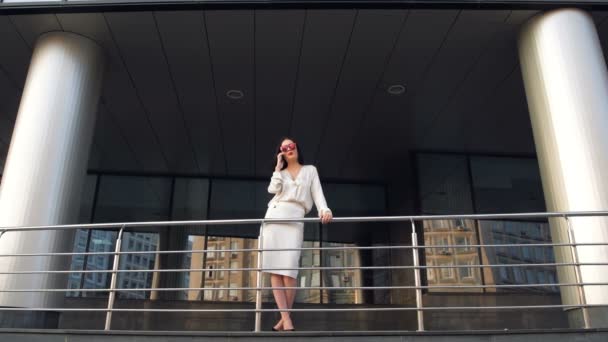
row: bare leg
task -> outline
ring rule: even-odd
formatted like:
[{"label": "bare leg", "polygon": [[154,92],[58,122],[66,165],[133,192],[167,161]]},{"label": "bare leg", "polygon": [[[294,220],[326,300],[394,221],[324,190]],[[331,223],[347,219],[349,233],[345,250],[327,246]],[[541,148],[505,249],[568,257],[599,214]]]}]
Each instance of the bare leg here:
[{"label": "bare leg", "polygon": [[[283,315],[280,321],[275,325],[275,329],[282,330],[289,330],[293,329],[293,324],[291,320],[291,312],[287,312],[289,318],[290,319],[286,320]],[[295,297],[295,289],[286,289],[282,291],[284,291],[285,295],[286,303],[289,309],[292,308]],[[296,279],[286,276],[281,276],[281,281],[284,287],[294,287],[296,283]]]},{"label": "bare leg", "polygon": [[[292,309],[295,298],[296,290],[294,289],[285,289],[288,306],[288,308]],[[283,276],[283,282],[285,287],[295,287],[297,282],[295,278],[292,278],[287,276]]]},{"label": "bare leg", "polygon": [[[286,295],[285,290],[279,289],[273,289],[273,294],[276,302],[279,309],[288,309],[288,304]],[[276,326],[275,324],[275,329],[291,329],[293,328],[289,314],[290,313],[286,311],[280,312],[281,316],[281,320]],[[283,276],[276,274],[271,274],[271,286],[274,288],[281,287],[285,286],[283,282]]]}]

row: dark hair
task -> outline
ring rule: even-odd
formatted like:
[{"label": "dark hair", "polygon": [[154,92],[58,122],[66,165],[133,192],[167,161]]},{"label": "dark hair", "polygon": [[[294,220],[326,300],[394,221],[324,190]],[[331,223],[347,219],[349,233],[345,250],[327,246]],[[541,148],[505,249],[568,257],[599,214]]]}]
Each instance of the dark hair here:
[{"label": "dark hair", "polygon": [[[276,164],[276,156],[281,152],[281,148],[282,142],[286,140],[290,140],[296,143],[298,155],[298,162],[302,165],[304,165],[304,161],[301,147],[296,140],[290,137],[283,137],[278,143],[278,145],[275,151],[273,167],[273,169]],[[287,162],[284,157],[285,156],[282,156],[283,162],[283,166],[281,170],[285,169],[287,166]]]}]

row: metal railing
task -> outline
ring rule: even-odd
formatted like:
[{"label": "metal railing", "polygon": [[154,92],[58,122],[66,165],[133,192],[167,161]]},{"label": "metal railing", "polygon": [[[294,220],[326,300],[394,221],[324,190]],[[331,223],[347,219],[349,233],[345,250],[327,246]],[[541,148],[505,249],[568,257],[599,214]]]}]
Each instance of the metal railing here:
[{"label": "metal railing", "polygon": [[[13,257],[94,256],[114,256],[112,270],[0,270],[0,275],[47,274],[64,274],[111,273],[110,288],[44,288],[14,289],[0,288],[0,293],[47,292],[108,292],[107,308],[36,308],[4,307],[0,310],[9,311],[102,312],[106,313],[104,330],[111,330],[113,312],[255,312],[255,332],[261,331],[262,312],[306,312],[315,311],[336,312],[359,311],[417,311],[417,331],[424,331],[424,311],[543,309],[581,309],[585,328],[590,328],[588,308],[607,306],[602,304],[587,304],[583,286],[595,286],[608,285],[608,282],[582,282],[580,266],[608,266],[608,262],[580,263],[577,251],[577,246],[608,246],[608,242],[576,243],[571,220],[576,217],[608,217],[608,211],[591,211],[587,212],[565,212],[498,214],[355,217],[334,218],[333,223],[362,222],[408,222],[411,227],[411,245],[381,246],[354,246],[263,249],[263,225],[270,223],[309,222],[318,224],[319,218],[277,219],[201,220],[181,221],[135,222],[93,224],[62,225],[0,228],[0,239],[7,233],[32,231],[89,229],[118,230],[114,252],[63,252],[0,254],[0,258]],[[256,287],[230,287],[231,290],[256,290],[255,309],[155,309],[115,308],[116,293],[132,291],[222,291],[228,289],[223,287],[135,288],[117,288],[117,278],[119,273],[206,272],[208,268],[144,269],[119,270],[121,256],[128,254],[193,254],[219,252],[216,250],[201,249],[142,251],[121,251],[123,234],[128,228],[145,227],[162,227],[216,225],[243,225],[247,224],[261,224],[257,248],[222,249],[221,252],[257,252],[257,267],[217,268],[212,271],[227,271],[256,272]],[[263,286],[262,277],[263,251],[314,250],[384,250],[389,249],[412,250],[413,265],[344,266],[321,266],[286,268],[282,270],[412,270],[414,274],[414,285],[369,286],[337,286],[283,287],[280,289],[311,290],[388,290],[407,289],[415,291],[415,307],[378,307],[262,309],[262,291],[278,289]],[[543,243],[427,245],[419,245],[415,222],[441,220],[520,220],[553,218],[565,220],[569,241],[561,243]],[[423,302],[423,290],[437,289],[536,288],[551,288],[576,287],[579,304],[487,306],[458,306],[424,307]],[[492,269],[498,267],[514,268],[523,267],[573,267],[576,282],[563,283],[495,284],[423,285],[421,271],[431,269],[488,268]],[[419,252],[427,249],[465,248],[531,247],[569,247],[571,262],[496,264],[452,265],[420,265]]]}]

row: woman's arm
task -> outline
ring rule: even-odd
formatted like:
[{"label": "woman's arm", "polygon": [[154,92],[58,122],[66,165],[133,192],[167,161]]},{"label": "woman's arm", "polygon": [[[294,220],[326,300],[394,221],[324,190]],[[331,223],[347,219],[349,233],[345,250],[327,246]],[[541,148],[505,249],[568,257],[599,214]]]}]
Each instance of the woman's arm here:
[{"label": "woman's arm", "polygon": [[328,207],[325,199],[320,181],[316,167],[312,165],[313,169],[313,175],[311,187],[311,191],[312,197],[317,209],[320,218],[325,212],[331,214],[331,210]]},{"label": "woman's arm", "polygon": [[280,172],[275,171],[272,175],[270,183],[268,187],[268,192],[272,194],[276,194],[282,191],[282,178]]},{"label": "woman's arm", "polygon": [[282,190],[282,177],[280,173],[283,167],[283,154],[282,152],[277,154],[277,162],[275,167],[275,171],[273,172],[268,190],[269,193],[274,194],[280,193]]}]

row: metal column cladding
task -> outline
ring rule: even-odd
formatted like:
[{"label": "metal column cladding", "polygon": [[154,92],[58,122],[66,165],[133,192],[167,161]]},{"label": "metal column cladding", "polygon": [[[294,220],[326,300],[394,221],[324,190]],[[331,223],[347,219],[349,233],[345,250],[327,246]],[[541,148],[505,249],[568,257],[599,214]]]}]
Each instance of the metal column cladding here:
[{"label": "metal column cladding", "polygon": [[[41,36],[35,46],[22,96],[0,189],[0,226],[41,225],[47,224],[74,223],[78,210],[79,198],[86,169],[102,82],[104,58],[100,47],[89,39],[73,33],[51,32]],[[71,252],[72,236],[68,231],[7,232],[0,240],[0,253],[26,253]],[[58,256],[48,257],[20,257],[0,258],[0,270],[59,270],[69,268],[69,258]],[[65,275],[51,274],[25,274],[21,275],[0,275],[0,282],[3,288],[66,288]],[[0,293],[0,306],[37,307],[51,307],[60,305],[64,292],[51,293]]]},{"label": "metal column cladding", "polygon": [[[608,208],[608,76],[602,51],[594,23],[590,15],[578,9],[561,9],[542,14],[533,18],[523,27],[519,42],[519,54],[547,207],[549,211],[603,210]],[[608,218],[581,218],[571,219],[573,235],[577,243],[608,241]],[[579,245],[576,249],[580,263],[596,262],[608,256],[608,247],[594,248]],[[589,304],[608,304],[608,286],[584,286],[583,299]],[[583,282],[608,282],[608,270],[603,266],[582,266],[580,272]],[[568,241],[568,227],[564,220],[553,219],[550,224],[554,241]],[[562,289],[563,304],[578,303],[581,299],[575,287],[568,290]],[[560,268],[560,282],[575,281],[575,274],[573,268]],[[593,315],[592,326],[606,326],[608,320],[604,311]],[[573,257],[568,249],[558,247],[556,254],[557,261],[569,261]]]}]

